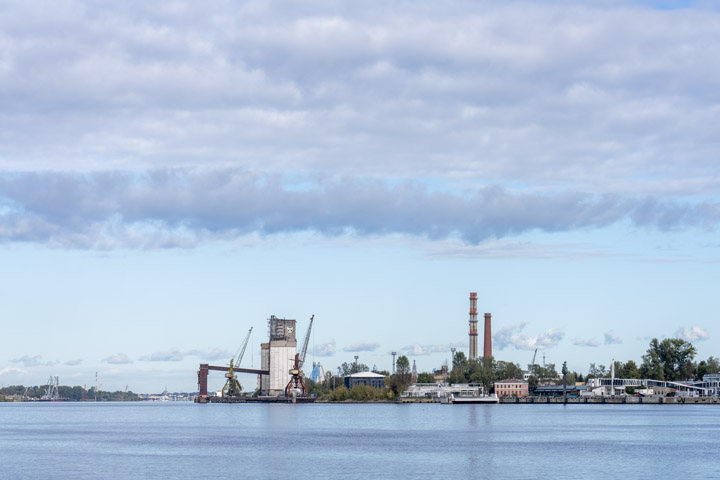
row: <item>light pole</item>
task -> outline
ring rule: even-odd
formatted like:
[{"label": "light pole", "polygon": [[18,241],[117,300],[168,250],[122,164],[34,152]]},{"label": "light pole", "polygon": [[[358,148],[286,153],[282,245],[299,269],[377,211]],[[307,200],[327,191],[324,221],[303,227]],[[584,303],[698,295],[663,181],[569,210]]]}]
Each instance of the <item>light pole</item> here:
[{"label": "light pole", "polygon": [[358,373],[358,360],[359,356],[357,355],[354,356],[355,362],[355,373]]},{"label": "light pole", "polygon": [[393,358],[392,365],[392,373],[394,376],[395,372],[395,357],[397,353],[398,352],[392,351],[394,352],[391,352]]}]

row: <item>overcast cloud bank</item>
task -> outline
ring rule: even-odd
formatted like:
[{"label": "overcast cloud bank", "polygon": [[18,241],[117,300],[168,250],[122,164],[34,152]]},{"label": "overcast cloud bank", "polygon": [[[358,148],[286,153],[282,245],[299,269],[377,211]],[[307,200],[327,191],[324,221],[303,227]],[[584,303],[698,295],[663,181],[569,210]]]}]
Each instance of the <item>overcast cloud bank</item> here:
[{"label": "overcast cloud bank", "polygon": [[39,170],[157,168],[171,166],[232,165],[278,173],[288,170],[381,178],[441,178],[462,184],[518,182],[560,188],[569,183],[592,194],[618,193],[717,195],[715,126],[720,122],[719,68],[716,47],[720,42],[720,14],[712,9],[658,10],[639,2],[432,2],[369,1],[357,5],[333,1],[292,5],[272,0],[259,5],[220,1],[210,3],[96,2],[39,0],[35,2],[8,2],[0,19],[0,132],[0,158],[7,168]]},{"label": "overcast cloud bank", "polygon": [[0,174],[0,240],[32,242],[74,248],[139,248],[193,246],[206,239],[233,238],[252,233],[264,235],[299,232],[316,232],[326,236],[407,234],[433,239],[456,237],[473,244],[489,239],[519,235],[530,231],[559,232],[606,227],[625,220],[637,226],[660,229],[714,227],[720,219],[720,203],[678,203],[650,197],[593,194],[571,191],[552,193],[513,192],[496,185],[477,188],[463,193],[440,192],[418,182],[404,182],[394,185],[373,180],[319,179],[298,184],[275,175],[262,175],[237,169],[201,170],[172,169],[136,173],[122,172],[64,173],[52,172]]}]

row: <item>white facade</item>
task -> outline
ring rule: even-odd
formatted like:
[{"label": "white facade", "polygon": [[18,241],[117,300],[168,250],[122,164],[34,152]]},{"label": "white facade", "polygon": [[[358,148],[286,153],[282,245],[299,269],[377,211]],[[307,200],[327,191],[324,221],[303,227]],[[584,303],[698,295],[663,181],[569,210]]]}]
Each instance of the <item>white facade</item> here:
[{"label": "white facade", "polygon": [[293,368],[296,351],[296,345],[288,346],[275,346],[272,341],[269,350],[270,355],[269,376],[269,395],[280,395],[284,394],[285,389],[291,378],[289,371]]}]

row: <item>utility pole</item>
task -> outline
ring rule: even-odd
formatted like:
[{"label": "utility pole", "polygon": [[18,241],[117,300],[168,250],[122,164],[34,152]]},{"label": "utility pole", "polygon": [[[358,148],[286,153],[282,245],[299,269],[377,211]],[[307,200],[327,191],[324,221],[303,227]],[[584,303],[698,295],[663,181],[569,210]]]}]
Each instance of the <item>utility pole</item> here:
[{"label": "utility pole", "polygon": [[393,358],[392,365],[392,373],[394,376],[395,372],[395,359],[397,352],[393,351],[394,352],[391,352]]}]

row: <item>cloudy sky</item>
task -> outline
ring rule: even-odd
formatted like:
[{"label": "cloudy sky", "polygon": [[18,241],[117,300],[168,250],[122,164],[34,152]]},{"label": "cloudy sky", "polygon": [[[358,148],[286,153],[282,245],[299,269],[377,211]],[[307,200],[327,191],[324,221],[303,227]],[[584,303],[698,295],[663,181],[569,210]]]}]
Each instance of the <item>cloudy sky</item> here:
[{"label": "cloudy sky", "polygon": [[680,337],[694,342],[701,358],[720,354],[717,332],[720,189],[718,129],[720,122],[720,14],[712,2],[634,1],[516,1],[212,2],[6,1],[0,5],[0,319],[3,324],[0,384],[39,384],[58,374],[62,384],[94,385],[96,371],[105,389],[194,391],[198,362],[227,363],[252,325],[252,347],[242,364],[257,366],[269,315],[298,319],[301,334],[312,314],[316,319],[309,357],[331,370],[358,354],[361,362],[389,370],[392,350],[408,354],[422,372],[442,366],[452,346],[467,352],[468,295],[477,290],[479,311],[493,313],[495,358],[527,364],[537,347],[547,361],[585,372],[590,362],[608,364],[613,359],[639,361],[651,338]]}]

